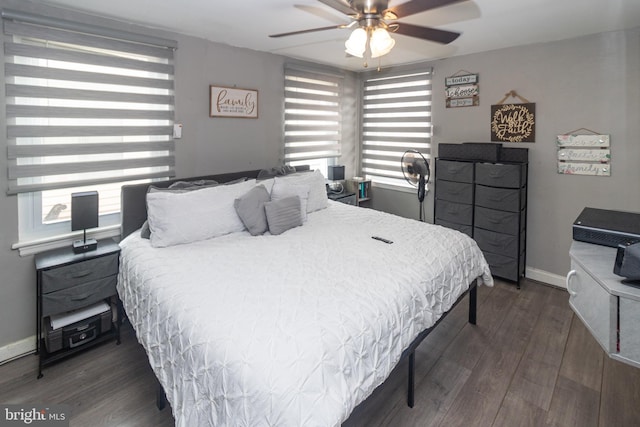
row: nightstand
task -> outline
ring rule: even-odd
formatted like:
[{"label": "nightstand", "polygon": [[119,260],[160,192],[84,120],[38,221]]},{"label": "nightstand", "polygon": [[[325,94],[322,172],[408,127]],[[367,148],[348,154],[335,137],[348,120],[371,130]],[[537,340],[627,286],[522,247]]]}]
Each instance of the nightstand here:
[{"label": "nightstand", "polygon": [[[75,255],[72,245],[38,254],[34,258],[37,277],[37,317],[36,348],[39,359],[38,379],[42,377],[42,368],[47,365],[103,342],[115,338],[120,344],[120,317],[121,311],[116,289],[120,249],[117,243],[110,239],[99,241],[96,250]],[[52,328],[52,318],[61,324],[66,327]]]},{"label": "nightstand", "polygon": [[351,192],[344,192],[340,193],[328,193],[327,196],[329,199],[343,203],[356,206],[357,205],[357,201],[356,194]]},{"label": "nightstand", "polygon": [[371,200],[370,192],[371,188],[371,180],[365,180],[357,178],[353,178],[345,181],[345,191],[347,191],[355,193],[356,199],[356,205],[359,206],[364,202]]}]

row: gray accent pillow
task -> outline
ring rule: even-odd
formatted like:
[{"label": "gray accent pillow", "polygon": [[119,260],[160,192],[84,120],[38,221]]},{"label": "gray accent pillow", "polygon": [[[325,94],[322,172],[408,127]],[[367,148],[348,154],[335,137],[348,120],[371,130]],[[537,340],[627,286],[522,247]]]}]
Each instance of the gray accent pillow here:
[{"label": "gray accent pillow", "polygon": [[241,220],[252,236],[260,235],[268,230],[267,220],[264,207],[266,202],[270,202],[270,197],[269,193],[263,185],[257,185],[245,194],[234,201],[234,207]]},{"label": "gray accent pillow", "polygon": [[150,239],[151,232],[149,227],[148,220],[147,221],[146,219],[141,228],[140,236],[144,239]]},{"label": "gray accent pillow", "polygon": [[292,228],[303,225],[301,210],[300,198],[297,196],[291,196],[285,198],[265,203],[264,207],[270,233],[274,235],[278,235]]}]

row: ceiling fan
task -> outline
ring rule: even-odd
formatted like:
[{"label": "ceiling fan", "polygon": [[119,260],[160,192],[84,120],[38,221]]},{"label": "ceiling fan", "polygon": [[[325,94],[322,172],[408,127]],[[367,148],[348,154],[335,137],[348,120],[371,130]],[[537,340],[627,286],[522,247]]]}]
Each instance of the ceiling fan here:
[{"label": "ceiling fan", "polygon": [[351,23],[289,32],[269,35],[274,38],[335,29],[355,28],[345,45],[347,54],[363,58],[369,48],[371,59],[388,54],[396,43],[390,36],[390,32],[444,44],[450,43],[459,37],[460,33],[419,26],[406,23],[394,22],[398,19],[432,9],[463,1],[464,0],[411,0],[393,7],[388,7],[389,0],[317,0],[322,3],[346,15],[351,19]]}]

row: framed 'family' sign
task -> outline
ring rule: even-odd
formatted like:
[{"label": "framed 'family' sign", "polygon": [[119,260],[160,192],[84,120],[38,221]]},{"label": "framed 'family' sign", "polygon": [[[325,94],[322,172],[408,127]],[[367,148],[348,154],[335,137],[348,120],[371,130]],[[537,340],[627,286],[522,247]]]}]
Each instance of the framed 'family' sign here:
[{"label": "framed 'family' sign", "polygon": [[244,89],[210,85],[210,117],[225,117],[248,118],[258,118],[258,90]]}]

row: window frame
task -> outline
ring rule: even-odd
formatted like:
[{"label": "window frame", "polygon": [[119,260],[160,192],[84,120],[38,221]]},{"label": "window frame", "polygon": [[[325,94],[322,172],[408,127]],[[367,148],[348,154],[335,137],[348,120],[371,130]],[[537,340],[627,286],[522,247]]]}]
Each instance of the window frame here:
[{"label": "window frame", "polygon": [[[373,144],[367,144],[367,128],[375,128],[367,123],[377,123],[373,120],[367,121],[367,105],[375,102],[367,102],[367,81],[379,81],[383,84],[393,82],[393,79],[404,80],[413,75],[426,77],[427,82],[419,91],[425,92],[423,96],[416,96],[416,100],[421,98],[425,103],[425,121],[415,122],[415,117],[421,117],[417,112],[413,112],[410,116],[400,116],[398,122],[403,123],[403,126],[407,126],[411,123],[419,123],[427,135],[423,137],[426,141],[422,144],[416,141],[422,137],[411,137],[410,142],[404,144],[397,141],[385,146],[383,141],[379,142],[381,148],[391,152],[394,144],[401,149],[397,157],[386,161],[390,164],[386,169],[391,170],[396,169],[390,162],[397,163],[396,175],[401,174],[400,161],[403,153],[410,148],[416,149],[424,155],[433,171],[432,148],[433,127],[432,122],[432,100],[433,68],[422,64],[408,66],[394,67],[373,72],[363,72],[360,76],[360,97],[361,101],[359,118],[360,123],[359,169],[363,178],[372,180],[372,186],[410,193],[415,192],[415,187],[408,183],[401,175],[394,178],[379,180],[380,174],[371,173],[371,168],[366,167],[372,157],[366,155],[366,150]],[[391,123],[386,116],[380,123]],[[399,87],[398,93],[408,92]],[[405,123],[401,121],[407,117],[409,117]],[[416,80],[425,80],[421,77],[417,77]],[[400,138],[393,135],[392,140]],[[371,142],[378,143],[375,139]],[[417,106],[415,110],[422,108]],[[385,90],[391,93],[390,89]]]},{"label": "window frame", "polygon": [[[12,10],[2,9],[6,93],[5,98],[8,148],[7,152],[9,183],[8,194],[17,194],[19,230],[19,241],[11,246],[22,254],[38,252],[42,248],[62,246],[83,232],[70,232],[70,219],[47,223],[44,217],[44,191],[68,189],[69,203],[65,203],[70,211],[70,194],[80,187],[114,186],[108,196],[112,202],[101,212],[99,228],[91,231],[94,236],[117,236],[120,225],[120,210],[114,211],[116,189],[125,184],[174,177],[174,156],[173,127],[175,106],[173,52],[177,47],[176,41]],[[80,165],[78,173],[60,171],[73,169],[74,162]]]}]

